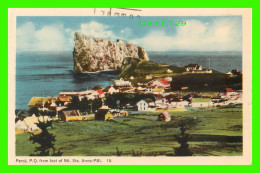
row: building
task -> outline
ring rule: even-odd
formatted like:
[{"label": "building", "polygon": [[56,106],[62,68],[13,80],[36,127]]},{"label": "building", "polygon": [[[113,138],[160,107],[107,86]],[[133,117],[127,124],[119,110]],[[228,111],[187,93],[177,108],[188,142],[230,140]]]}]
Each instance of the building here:
[{"label": "building", "polygon": [[146,75],[146,77],[144,78],[149,79],[153,79],[153,76],[151,75]]},{"label": "building", "polygon": [[189,105],[189,102],[187,101],[174,101],[170,103],[169,106],[171,108],[186,108],[184,107]]},{"label": "building", "polygon": [[172,73],[173,71],[171,69],[167,69],[167,73]]},{"label": "building", "polygon": [[226,92],[225,92],[227,96],[236,95],[237,95],[237,92],[231,88],[226,88]]},{"label": "building", "polygon": [[185,66],[185,70],[186,72],[197,71],[202,71],[202,66],[201,66],[197,64],[189,64]]},{"label": "building", "polygon": [[71,121],[81,121],[82,119],[82,117],[79,111],[80,110],[70,110],[68,111],[63,111],[61,116],[61,120],[66,122]]},{"label": "building", "polygon": [[114,83],[114,86],[119,87],[131,87],[132,85],[130,81],[126,81],[122,78],[118,79],[120,80],[116,80],[112,83]]},{"label": "building", "polygon": [[148,83],[151,87],[166,88],[170,87],[170,85],[169,81],[163,78],[158,78],[160,79],[153,80]]},{"label": "building", "polygon": [[111,112],[109,107],[107,106],[103,106],[99,108],[99,109],[95,114],[95,120],[109,120],[113,119],[113,114]]},{"label": "building", "polygon": [[163,112],[158,115],[158,121],[168,122],[171,121],[171,117],[169,113],[170,112],[165,111]]},{"label": "building", "polygon": [[154,111],[155,109],[155,105],[153,101],[143,100],[139,100],[141,101],[137,102],[137,105],[136,103],[138,111]]},{"label": "building", "polygon": [[128,79],[133,80],[134,80],[134,77],[132,76]]},{"label": "building", "polygon": [[114,118],[115,117],[124,117],[128,116],[128,112],[123,110],[110,110]]},{"label": "building", "polygon": [[118,89],[113,86],[109,86],[107,87],[102,91],[104,92],[112,94],[115,93],[119,93],[119,89]]},{"label": "building", "polygon": [[[56,103],[58,106],[67,106],[70,102],[71,104],[72,98],[71,96],[70,96],[58,96]],[[54,106],[53,102],[52,105]]]}]

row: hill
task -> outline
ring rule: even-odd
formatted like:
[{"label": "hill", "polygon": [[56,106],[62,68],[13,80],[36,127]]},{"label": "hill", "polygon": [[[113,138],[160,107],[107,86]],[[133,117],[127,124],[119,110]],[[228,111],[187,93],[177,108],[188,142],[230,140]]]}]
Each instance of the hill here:
[{"label": "hill", "polygon": [[[184,87],[187,87],[189,91],[223,91],[224,89],[229,87],[238,90],[242,89],[242,77],[234,78],[226,78],[224,73],[219,72],[212,69],[212,73],[190,73],[185,71],[185,67],[176,66],[172,65],[161,64],[150,61],[145,61],[138,58],[126,57],[122,63],[122,67],[121,74],[117,77],[126,80],[130,80],[134,84],[141,83],[145,83],[150,81],[153,79],[163,78],[168,77],[172,77],[172,81],[171,86],[172,90],[180,90]],[[146,77],[147,75],[151,75],[153,78],[148,80]],[[132,76],[135,79],[131,79]]]}]

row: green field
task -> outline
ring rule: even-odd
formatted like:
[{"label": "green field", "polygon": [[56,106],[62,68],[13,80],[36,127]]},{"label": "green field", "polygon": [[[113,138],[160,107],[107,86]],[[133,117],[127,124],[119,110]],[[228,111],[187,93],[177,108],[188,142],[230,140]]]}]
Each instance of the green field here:
[{"label": "green field", "polygon": [[[53,128],[48,131],[53,133],[56,137],[55,147],[63,152],[63,156],[116,156],[116,146],[122,152],[122,156],[132,156],[134,150],[136,154],[142,151],[143,156],[159,156],[174,155],[174,148],[181,146],[176,141],[175,136],[180,134],[179,122],[184,121],[188,129],[186,132],[190,134],[189,147],[194,156],[205,156],[218,155],[225,156],[242,155],[242,107],[238,108],[218,108],[198,109],[190,110],[186,112],[176,112],[172,113],[172,122],[161,122],[157,121],[157,114],[151,113],[142,113],[134,114],[132,113],[127,117],[116,118],[112,121],[90,121],[66,122],[53,122]],[[30,134],[16,134],[16,154],[19,156],[27,156],[34,151],[35,145],[28,140]]]}]

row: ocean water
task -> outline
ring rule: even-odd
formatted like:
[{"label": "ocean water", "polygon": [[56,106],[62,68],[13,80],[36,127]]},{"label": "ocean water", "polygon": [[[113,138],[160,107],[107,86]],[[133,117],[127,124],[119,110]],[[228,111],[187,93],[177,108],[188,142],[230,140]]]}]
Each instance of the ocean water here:
[{"label": "ocean water", "polygon": [[[105,72],[94,74],[83,74],[77,75],[72,73],[73,67],[73,59],[72,52],[60,52],[56,53],[50,52],[28,52],[24,53],[17,53],[16,62],[16,109],[28,109],[28,103],[33,96],[45,97],[48,96],[56,96],[63,91],[84,91],[98,85],[104,87],[110,85],[112,81],[116,79],[116,76],[120,73],[119,71]],[[165,64],[170,64],[180,66],[184,66],[189,63],[197,63],[207,68],[209,67],[216,70],[224,73],[230,71],[233,69],[238,69],[242,71],[242,56],[241,52],[182,52],[148,52],[148,55],[151,61],[157,62]]]}]

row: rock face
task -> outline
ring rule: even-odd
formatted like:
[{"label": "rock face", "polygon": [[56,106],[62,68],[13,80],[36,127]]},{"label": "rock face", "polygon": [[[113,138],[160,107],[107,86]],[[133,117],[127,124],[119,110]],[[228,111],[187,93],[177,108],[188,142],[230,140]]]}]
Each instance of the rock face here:
[{"label": "rock face", "polygon": [[138,46],[131,43],[125,43],[120,40],[119,39],[116,43],[108,40],[99,39],[95,38],[90,38],[82,34],[75,33],[75,45],[73,54],[74,64],[74,72],[92,72],[106,70],[113,70],[120,69],[123,61],[125,57],[134,57],[149,61],[148,56],[144,48]]}]

